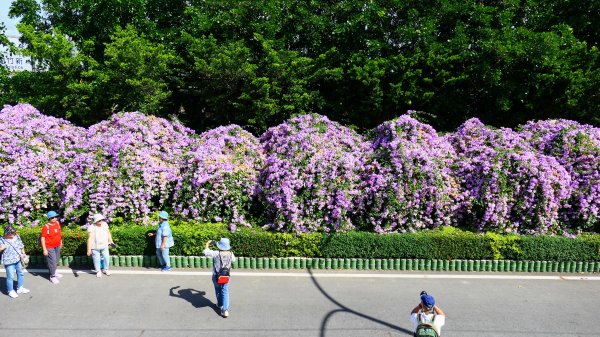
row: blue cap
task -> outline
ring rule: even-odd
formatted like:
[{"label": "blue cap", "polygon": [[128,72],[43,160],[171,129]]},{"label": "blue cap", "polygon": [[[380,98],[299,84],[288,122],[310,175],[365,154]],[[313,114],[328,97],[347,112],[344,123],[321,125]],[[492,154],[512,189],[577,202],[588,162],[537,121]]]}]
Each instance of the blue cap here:
[{"label": "blue cap", "polygon": [[50,219],[56,217],[58,217],[58,214],[54,211],[49,211],[47,214],[47,218]]},{"label": "blue cap", "polygon": [[428,294],[424,294],[420,296],[422,304],[427,308],[430,309],[435,305],[435,301],[434,297]]},{"label": "blue cap", "polygon": [[166,220],[168,219],[169,215],[166,211],[162,211],[160,212],[159,213],[159,217]]},{"label": "blue cap", "polygon": [[219,242],[216,243],[217,247],[221,250],[230,250],[231,246],[230,245],[230,240],[227,238],[221,238]]}]

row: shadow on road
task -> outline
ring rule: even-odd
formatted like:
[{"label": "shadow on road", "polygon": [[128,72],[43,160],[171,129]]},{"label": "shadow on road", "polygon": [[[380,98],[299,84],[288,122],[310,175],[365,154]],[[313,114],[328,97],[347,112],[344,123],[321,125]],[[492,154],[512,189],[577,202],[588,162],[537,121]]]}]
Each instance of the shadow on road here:
[{"label": "shadow on road", "polygon": [[309,274],[311,275],[311,279],[319,291],[329,300],[340,308],[333,310],[326,314],[322,321],[320,329],[320,336],[323,337],[325,336],[326,329],[328,321],[337,313],[349,313],[379,324],[383,325],[390,328],[406,334],[412,337],[413,332],[409,330],[393,324],[389,323],[368,315],[356,311],[347,307],[339,302],[326,292],[318,282],[314,276],[311,269],[308,269]]},{"label": "shadow on road", "polygon": [[194,306],[195,308],[199,308],[210,307],[216,312],[220,314],[220,310],[215,303],[205,297],[206,293],[205,291],[199,291],[191,288],[185,289],[180,289],[179,290],[180,286],[175,286],[170,289],[169,294],[170,296],[184,299]]}]

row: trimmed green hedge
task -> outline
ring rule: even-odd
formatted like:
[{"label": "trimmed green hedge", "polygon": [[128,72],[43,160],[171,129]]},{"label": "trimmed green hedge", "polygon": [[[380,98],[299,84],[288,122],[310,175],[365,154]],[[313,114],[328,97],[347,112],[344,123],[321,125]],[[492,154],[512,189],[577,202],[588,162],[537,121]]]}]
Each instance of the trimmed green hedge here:
[{"label": "trimmed green hedge", "polygon": [[[363,232],[340,233],[331,235],[318,233],[298,235],[267,232],[260,229],[243,228],[231,234],[225,224],[204,223],[200,224],[173,222],[172,227],[176,245],[171,250],[171,255],[190,256],[201,256],[206,240],[230,237],[235,255],[250,257],[292,257],[327,258],[426,259],[517,260],[542,261],[600,261],[600,235],[583,235],[574,239],[554,236],[533,236],[501,235],[492,233],[480,234],[459,230],[451,227],[435,230],[401,234],[379,234]],[[155,255],[154,238],[148,238],[147,233],[155,231],[156,227],[130,226],[114,226],[111,231],[118,248],[111,253],[115,255]],[[87,232],[78,228],[64,227],[63,232],[63,245],[62,255],[69,256],[85,255],[86,249]],[[41,255],[41,249],[36,242],[41,228],[23,228],[18,230],[29,254]]]}]

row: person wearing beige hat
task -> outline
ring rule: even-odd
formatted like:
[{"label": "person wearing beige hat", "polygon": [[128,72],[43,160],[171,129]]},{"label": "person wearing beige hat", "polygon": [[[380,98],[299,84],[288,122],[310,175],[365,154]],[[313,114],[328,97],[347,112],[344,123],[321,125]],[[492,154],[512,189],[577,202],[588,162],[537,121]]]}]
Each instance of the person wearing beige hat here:
[{"label": "person wearing beige hat", "polygon": [[[96,277],[102,277],[102,273],[110,277],[109,264],[110,259],[109,252],[109,245],[115,246],[107,223],[104,216],[101,214],[95,214],[93,217],[93,224],[88,227],[87,254],[88,256],[92,256],[94,266],[96,273]],[[104,270],[101,266],[101,255],[105,263]]]}]

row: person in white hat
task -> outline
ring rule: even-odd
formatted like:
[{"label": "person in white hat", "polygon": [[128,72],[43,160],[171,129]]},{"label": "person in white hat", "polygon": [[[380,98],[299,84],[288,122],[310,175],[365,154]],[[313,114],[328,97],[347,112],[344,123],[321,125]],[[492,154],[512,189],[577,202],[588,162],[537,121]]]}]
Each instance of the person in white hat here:
[{"label": "person in white hat", "polygon": [[[218,251],[212,250],[208,247],[214,242],[210,239],[206,244],[203,252],[205,256],[213,257],[213,272],[212,279],[215,289],[217,300],[217,306],[220,308],[222,317],[227,318],[229,315],[229,271],[236,258],[231,250],[230,241],[228,238],[221,238],[216,244]],[[226,277],[220,277],[222,270],[226,270]],[[223,282],[222,279],[226,279]]]},{"label": "person in white hat", "polygon": [[[104,216],[101,214],[95,214],[93,217],[93,224],[88,227],[87,254],[88,256],[92,256],[95,270],[96,272],[96,277],[102,277],[102,273],[110,277],[109,265],[110,263],[109,249],[109,245],[114,245],[114,243],[107,223]],[[104,269],[102,269],[101,262],[101,254],[105,264]]]}]

